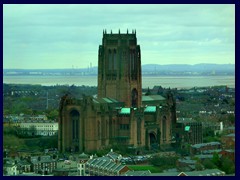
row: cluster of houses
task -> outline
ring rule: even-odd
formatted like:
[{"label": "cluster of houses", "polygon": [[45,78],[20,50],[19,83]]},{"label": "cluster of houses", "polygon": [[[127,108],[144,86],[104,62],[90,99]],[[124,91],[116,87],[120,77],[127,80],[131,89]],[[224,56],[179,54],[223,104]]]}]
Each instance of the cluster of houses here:
[{"label": "cluster of houses", "polygon": [[230,134],[223,135],[221,138],[221,142],[214,142],[204,143],[194,144],[190,146],[190,156],[186,156],[177,160],[177,167],[181,170],[188,171],[192,171],[196,170],[196,166],[197,160],[201,160],[199,161],[202,162],[207,159],[211,160],[212,159],[213,159],[214,154],[218,154],[218,157],[222,159],[227,158],[235,162],[235,133],[234,128],[229,128],[228,133]]},{"label": "cluster of houses", "polygon": [[[191,169],[183,169],[180,171],[166,171],[162,173],[153,173],[148,170],[144,170],[136,171],[132,170],[125,164],[121,163],[122,155],[118,154],[112,150],[105,155],[101,157],[97,157],[96,154],[90,156],[83,153],[77,156],[71,156],[67,159],[60,159],[51,155],[47,154],[42,156],[29,156],[24,158],[20,158],[13,160],[10,158],[4,158],[3,175],[8,176],[224,176],[226,173],[218,169],[207,169],[199,171],[195,171]],[[194,166],[196,162],[193,160],[185,158],[187,159],[179,159],[177,162],[177,167],[182,166],[190,165]]]}]

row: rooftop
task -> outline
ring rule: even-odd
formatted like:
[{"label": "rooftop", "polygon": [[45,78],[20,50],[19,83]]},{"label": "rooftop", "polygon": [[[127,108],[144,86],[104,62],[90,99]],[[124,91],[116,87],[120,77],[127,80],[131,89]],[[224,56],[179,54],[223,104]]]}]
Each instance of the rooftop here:
[{"label": "rooftop", "polygon": [[221,143],[219,142],[210,142],[208,143],[204,143],[191,145],[192,148],[199,148],[207,146],[221,145]]},{"label": "rooftop", "polygon": [[156,112],[156,106],[147,106],[144,110],[145,113],[149,113]]},{"label": "rooftop", "polygon": [[174,172],[158,173],[152,173],[148,175],[150,176],[181,176],[182,174],[186,176],[221,176],[225,175],[225,172],[222,171],[218,169],[207,169],[202,171],[197,171],[181,172]]},{"label": "rooftop", "polygon": [[163,96],[159,95],[149,95],[147,96],[143,95],[142,97],[142,101],[164,101],[165,99]]},{"label": "rooftop", "polygon": [[130,108],[122,108],[120,112],[120,114],[130,114]]},{"label": "rooftop", "polygon": [[144,171],[129,171],[131,170],[128,171],[121,176],[146,176],[151,174],[152,173],[148,170]]},{"label": "rooftop", "polygon": [[118,103],[120,102],[112,98],[106,97],[102,98],[96,98],[98,99],[93,98],[93,102],[98,103],[106,103],[110,104],[114,103]]},{"label": "rooftop", "polygon": [[235,134],[233,133],[231,134],[225,135],[228,137],[235,137]]}]

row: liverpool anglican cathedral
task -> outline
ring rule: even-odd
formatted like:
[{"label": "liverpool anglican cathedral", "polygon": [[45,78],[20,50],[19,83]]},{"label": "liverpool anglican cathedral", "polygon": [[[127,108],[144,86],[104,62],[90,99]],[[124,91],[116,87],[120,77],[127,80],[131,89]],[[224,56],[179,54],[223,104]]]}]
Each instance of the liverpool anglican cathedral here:
[{"label": "liverpool anglican cathedral", "polygon": [[124,33],[108,33],[104,30],[103,32],[102,45],[99,46],[98,55],[98,93],[96,98],[85,96],[81,99],[76,99],[67,95],[62,96],[59,107],[59,120],[58,147],[60,152],[93,152],[102,149],[114,146],[125,146],[136,150],[136,153],[153,148],[160,148],[166,145],[170,145],[172,141],[173,132],[176,122],[176,103],[170,90],[165,97],[158,95],[148,95],[142,93],[141,58],[141,54],[140,45],[137,44],[136,31]]}]

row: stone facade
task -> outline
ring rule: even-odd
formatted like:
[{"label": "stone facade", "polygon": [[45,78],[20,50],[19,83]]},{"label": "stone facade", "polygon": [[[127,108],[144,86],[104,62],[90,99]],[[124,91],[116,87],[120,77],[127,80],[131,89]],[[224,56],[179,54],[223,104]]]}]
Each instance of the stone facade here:
[{"label": "stone facade", "polygon": [[103,33],[102,45],[99,46],[98,57],[98,97],[108,97],[116,99],[122,102],[125,102],[125,106],[130,107],[132,106],[139,107],[141,106],[142,84],[141,71],[141,57],[140,46],[137,44],[136,31],[133,31],[132,34],[120,34],[120,32],[117,34],[107,34],[105,30]]},{"label": "stone facade", "polygon": [[58,138],[59,151],[90,152],[114,145],[124,145],[139,149],[144,149],[159,148],[161,145],[170,144],[172,139],[173,130],[176,122],[176,104],[171,92],[167,93],[166,98],[159,95],[142,95],[141,66],[141,57],[140,46],[137,44],[136,31],[124,34],[119,33],[115,34],[108,34],[104,29],[102,43],[99,47],[98,60],[98,98],[88,97],[84,97],[79,100],[67,95],[63,96],[60,102],[59,111],[59,140]]}]

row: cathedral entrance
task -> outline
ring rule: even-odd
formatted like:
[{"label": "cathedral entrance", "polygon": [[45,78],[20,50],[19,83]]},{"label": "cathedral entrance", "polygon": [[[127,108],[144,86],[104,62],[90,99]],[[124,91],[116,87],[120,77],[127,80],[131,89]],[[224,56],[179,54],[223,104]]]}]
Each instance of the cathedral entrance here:
[{"label": "cathedral entrance", "polygon": [[152,133],[149,133],[150,145],[150,149],[158,149],[158,145],[156,136],[154,132],[150,132]]}]

